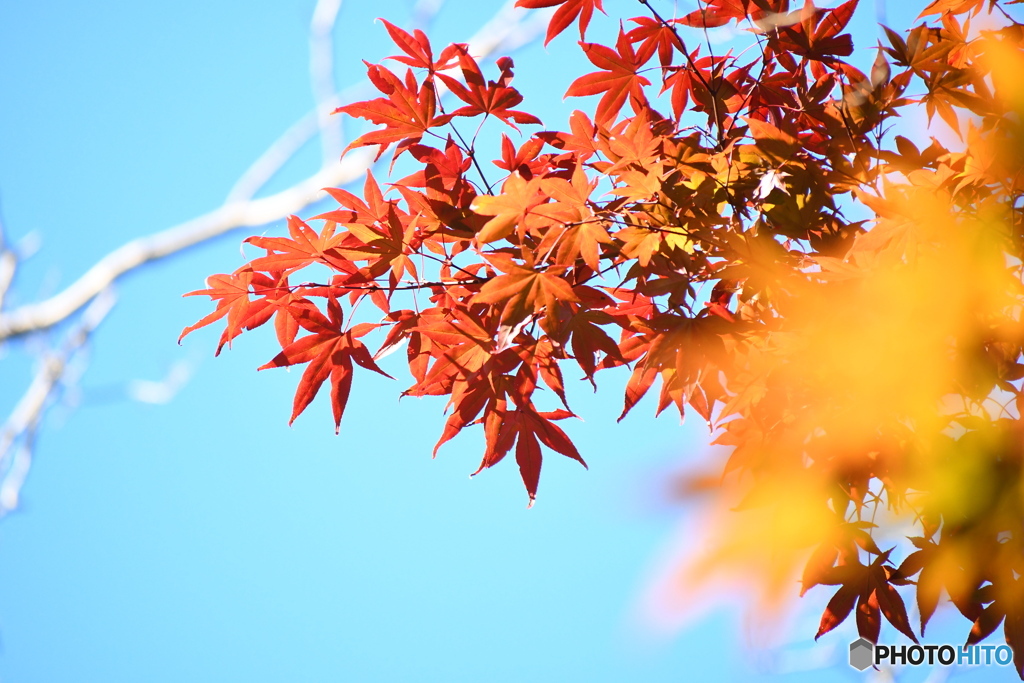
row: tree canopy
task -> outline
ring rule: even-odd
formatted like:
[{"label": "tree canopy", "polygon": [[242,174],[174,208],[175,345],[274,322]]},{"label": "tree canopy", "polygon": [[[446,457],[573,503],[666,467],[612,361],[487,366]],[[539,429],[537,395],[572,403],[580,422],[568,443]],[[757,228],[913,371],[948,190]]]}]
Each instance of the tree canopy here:
[{"label": "tree canopy", "polygon": [[[295,420],[326,385],[338,430],[357,369],[387,375],[377,361],[402,346],[413,382],[402,395],[447,397],[447,412],[436,449],[471,426],[482,425],[484,450],[478,473],[513,453],[532,505],[545,450],[585,463],[563,425],[573,417],[562,369],[573,364],[595,387],[602,370],[629,366],[622,418],[652,389],[658,410],[698,415],[731,455],[684,481],[683,492],[717,510],[716,544],[683,574],[697,584],[714,571],[755,572],[768,596],[786,596],[795,573],[804,587],[833,586],[817,636],[853,616],[861,636],[877,643],[883,620],[915,642],[945,593],[970,624],[966,641],[973,644],[1001,629],[1024,677],[1024,490],[1022,221],[1024,28],[998,0],[935,0],[907,31],[885,27],[869,69],[854,67],[855,41],[846,30],[859,0],[826,9],[779,0],[709,0],[682,17],[671,17],[649,0],[604,43],[587,41],[600,0],[517,0],[523,8],[555,7],[546,41],[580,38],[579,47],[595,69],[575,79],[565,94],[590,108],[551,128],[534,116],[513,84],[514,62],[502,57],[488,74],[465,44],[433,47],[425,34],[383,22],[397,55],[366,70],[380,96],[335,111],[375,125],[345,150],[367,147],[390,162],[384,183],[368,172],[361,194],[329,187],[337,207],[317,216],[288,218],[288,235],[248,238],[263,253],[232,273],[210,276],[205,290],[217,308],[181,335],[218,321],[224,325],[217,352],[241,334],[272,322],[281,350],[260,369],[303,365],[290,420]],[[748,46],[715,54],[707,33],[728,24],[743,30]],[[903,596],[916,600],[921,621],[912,624]]]}]

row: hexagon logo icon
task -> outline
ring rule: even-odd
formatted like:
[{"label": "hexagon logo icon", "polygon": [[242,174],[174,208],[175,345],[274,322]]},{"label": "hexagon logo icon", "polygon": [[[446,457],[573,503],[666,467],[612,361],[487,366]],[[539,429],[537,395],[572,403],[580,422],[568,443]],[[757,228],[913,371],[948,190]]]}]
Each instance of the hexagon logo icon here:
[{"label": "hexagon logo icon", "polygon": [[862,637],[851,643],[849,647],[849,664],[859,671],[863,671],[873,664],[874,655],[873,657],[874,645],[868,640]]}]

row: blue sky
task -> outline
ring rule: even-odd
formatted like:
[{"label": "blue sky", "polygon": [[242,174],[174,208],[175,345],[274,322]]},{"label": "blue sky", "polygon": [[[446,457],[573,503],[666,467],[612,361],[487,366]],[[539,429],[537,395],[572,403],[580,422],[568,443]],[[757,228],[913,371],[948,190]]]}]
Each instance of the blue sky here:
[{"label": "blue sky", "polygon": [[[396,399],[404,384],[359,373],[340,436],[334,436],[327,403],[320,399],[289,429],[287,421],[298,373],[254,371],[276,352],[270,333],[246,336],[215,360],[216,330],[201,331],[177,346],[178,333],[210,310],[205,300],[180,298],[210,275],[240,266],[243,230],[131,275],[118,286],[118,304],[94,339],[84,373],[47,417],[19,512],[0,521],[0,679],[7,681],[507,681],[858,680],[841,658],[852,631],[842,629],[816,645],[810,639],[827,595],[811,593],[780,648],[751,647],[735,609],[715,611],[670,638],[655,638],[636,613],[678,526],[681,512],[666,503],[660,484],[676,467],[709,453],[700,420],[653,419],[650,400],[616,426],[625,376],[610,374],[596,397],[580,382],[569,397],[585,420],[566,427],[591,466],[588,472],[566,458],[547,457],[537,504],[531,509],[512,461],[469,479],[483,450],[478,434],[464,435],[429,458],[442,424],[443,401]],[[313,1],[145,3],[107,0],[100,2],[0,3],[0,195],[4,222],[12,238],[40,245],[19,276],[16,303],[40,298],[69,283],[100,257],[133,237],[159,230],[217,207],[240,174],[277,135],[312,107],[306,34]],[[562,104],[560,94],[583,65],[564,36],[545,51],[538,43],[514,55],[526,106],[557,128],[576,102]],[[361,80],[362,63],[391,53],[377,14],[403,24],[411,2],[344,4],[337,34],[336,67],[343,85]],[[6,415],[30,379],[39,339],[0,349],[0,410]],[[430,30],[436,44],[466,39],[487,16],[487,7],[452,0]],[[192,376],[168,404],[149,404],[131,398],[138,381],[160,381],[177,366]],[[315,170],[320,151],[310,146],[269,189],[279,189]],[[819,660],[838,664],[829,670],[793,671]],[[254,232],[281,232],[282,220]]]}]

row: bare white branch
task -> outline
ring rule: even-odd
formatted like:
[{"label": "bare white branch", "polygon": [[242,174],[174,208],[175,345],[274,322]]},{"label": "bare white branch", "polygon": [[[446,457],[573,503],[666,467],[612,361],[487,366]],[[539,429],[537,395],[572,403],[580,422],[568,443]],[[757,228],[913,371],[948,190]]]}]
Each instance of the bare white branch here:
[{"label": "bare white branch", "polygon": [[6,295],[13,281],[16,271],[18,262],[16,253],[4,246],[0,246],[0,310],[2,310]]},{"label": "bare white branch", "polygon": [[[0,315],[0,341],[51,327],[68,318],[123,275],[145,264],[171,255],[240,227],[253,227],[266,224],[300,211],[319,198],[321,188],[347,184],[361,177],[372,163],[372,154],[367,150],[355,150],[338,163],[328,163],[315,174],[279,193],[259,199],[250,199],[309,138],[310,130],[319,130],[319,107],[310,122],[305,118],[290,129],[261,156],[236,184],[224,206],[155,234],[131,241],[104,257],[73,283],[57,294],[41,302],[26,305]],[[470,49],[478,56],[485,57],[500,49],[511,50],[534,40],[543,30],[547,14],[516,9],[510,0],[470,40]],[[313,22],[319,32],[333,25],[337,11],[331,0],[324,0],[317,6],[322,18]]]},{"label": "bare white branch", "polygon": [[340,122],[330,114],[337,107],[335,96],[337,89],[334,73],[334,53],[333,33],[342,0],[318,0],[310,25],[310,74],[315,103],[316,118],[320,136],[324,165],[329,164],[340,156],[342,140]]},{"label": "bare white branch", "polygon": [[69,334],[60,350],[43,355],[32,382],[8,418],[0,432],[0,516],[16,508],[21,487],[27,474],[31,459],[34,435],[45,411],[55,394],[69,364],[85,345],[92,334],[103,321],[114,305],[116,297],[111,289],[105,289],[96,296]]},{"label": "bare white branch", "polygon": [[[363,82],[339,92],[335,92],[335,80],[333,72],[333,47],[332,32],[336,26],[341,0],[324,0],[317,5],[311,25],[311,77],[313,82],[316,107],[282,134],[242,175],[229,193],[226,202],[248,200],[257,194],[301,148],[320,133],[324,167],[337,162],[341,152],[340,118],[332,116],[332,112],[344,103],[365,97],[372,89],[368,82]],[[412,23],[417,26],[427,24],[443,6],[443,0],[421,0],[413,9]]]},{"label": "bare white branch", "polygon": [[7,293],[13,281],[18,263],[17,255],[8,245],[2,216],[0,216],[0,310],[2,310],[4,301]]},{"label": "bare white branch", "polygon": [[[315,109],[310,111],[289,128],[274,142],[260,156],[238,179],[225,200],[225,204],[248,201],[254,197],[281,169],[299,150],[320,132],[319,121],[319,110]],[[333,108],[343,103],[361,97],[370,90],[369,84],[361,83],[340,93],[334,94],[330,101]],[[339,162],[335,157],[328,162],[326,160],[321,169]]]},{"label": "bare white branch", "polygon": [[193,365],[187,361],[181,360],[172,365],[163,379],[158,381],[137,379],[129,381],[126,394],[133,400],[144,403],[157,404],[168,404],[187,383],[193,371]]},{"label": "bare white branch", "polygon": [[298,211],[318,199],[321,188],[345,184],[361,177],[371,162],[372,154],[366,150],[356,150],[340,163],[323,169],[286,190],[264,198],[228,203],[213,211],[158,233],[131,241],[104,257],[77,280],[55,296],[41,302],[24,306],[5,314],[0,319],[0,341],[53,326],[74,313],[123,275],[145,264],[174,254],[239,227],[254,227],[278,220]]},{"label": "bare white branch", "polygon": [[10,465],[0,480],[0,516],[4,516],[17,508],[20,497],[21,489],[27,477],[31,464],[37,425],[34,424],[28,432],[23,442],[19,444],[11,459]]},{"label": "bare white branch", "polygon": [[514,7],[514,0],[509,0],[498,11],[469,41],[470,53],[481,57],[489,55],[498,50],[511,52],[533,41],[544,32],[553,9],[531,11]]}]

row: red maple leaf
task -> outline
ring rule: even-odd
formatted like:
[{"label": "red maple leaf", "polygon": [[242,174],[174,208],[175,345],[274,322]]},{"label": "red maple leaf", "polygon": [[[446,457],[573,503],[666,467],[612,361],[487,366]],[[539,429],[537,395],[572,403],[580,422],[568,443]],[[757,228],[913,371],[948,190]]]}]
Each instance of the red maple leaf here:
[{"label": "red maple leaf", "polygon": [[346,224],[372,225],[379,222],[386,222],[394,202],[385,200],[379,186],[371,171],[367,171],[363,193],[366,201],[346,190],[339,188],[323,188],[327,193],[345,209],[332,211],[317,215],[313,219],[321,219]]},{"label": "red maple leaf", "polygon": [[778,38],[770,38],[769,45],[774,49],[791,52],[800,56],[819,61],[833,61],[835,56],[850,56],[853,51],[852,37],[848,34],[839,35],[849,22],[860,0],[850,0],[832,9],[818,9],[808,0],[801,10],[793,12],[779,21]]},{"label": "red maple leaf", "polygon": [[611,317],[607,313],[597,310],[585,310],[574,316],[570,321],[568,327],[571,331],[570,346],[573,356],[583,371],[585,376],[595,388],[594,377],[597,367],[597,359],[599,352],[612,359],[621,363],[625,362],[616,343],[600,326],[613,322]]},{"label": "red maple leaf", "polygon": [[517,173],[513,173],[506,179],[500,194],[494,196],[488,195],[480,195],[473,199],[472,209],[479,214],[492,217],[477,234],[477,239],[480,244],[496,241],[508,237],[519,225],[519,233],[525,233],[532,210],[545,199],[539,188],[540,179],[526,180]]},{"label": "red maple leaf", "polygon": [[545,141],[540,138],[534,137],[526,141],[516,150],[515,145],[507,135],[502,134],[502,159],[491,162],[497,166],[511,173],[515,172],[525,179],[530,181],[545,165],[545,161],[536,159],[543,146]]},{"label": "red maple leaf", "polygon": [[308,363],[296,390],[290,424],[297,418],[312,401],[325,381],[329,378],[332,410],[337,434],[351,388],[354,361],[358,365],[387,377],[392,378],[377,366],[367,348],[357,339],[379,326],[367,323],[357,325],[343,332],[343,316],[340,304],[332,294],[328,299],[328,319],[318,309],[303,309],[296,318],[299,325],[313,334],[299,339],[288,345],[270,361],[259,368],[264,369]]},{"label": "red maple leaf", "polygon": [[770,15],[785,12],[788,8],[788,0],[705,0],[705,6],[682,17],[678,22],[685,25],[701,28],[711,28],[725,25],[731,20],[742,21],[748,17],[756,21]]},{"label": "red maple leaf", "polygon": [[575,153],[581,163],[597,152],[594,142],[594,138],[597,134],[597,129],[586,113],[576,110],[569,116],[570,132],[544,131],[537,133],[536,136],[554,147]]},{"label": "red maple leaf", "polygon": [[287,273],[300,269],[317,262],[330,266],[335,259],[328,251],[339,243],[341,238],[335,235],[335,224],[329,221],[319,235],[305,222],[293,215],[288,217],[288,227],[291,238],[277,237],[250,237],[243,241],[267,250],[268,255],[253,260],[250,264],[257,271],[279,271]]},{"label": "red maple leaf", "polygon": [[455,64],[457,51],[459,46],[454,44],[447,46],[442,52],[438,60],[434,61],[428,37],[421,30],[417,29],[411,34],[381,18],[380,20],[384,25],[392,40],[408,56],[391,56],[386,59],[395,60],[412,67],[424,68],[431,72],[452,68]]},{"label": "red maple leaf", "polygon": [[315,308],[315,304],[304,296],[309,290],[303,287],[293,288],[289,286],[287,274],[276,270],[268,277],[260,273],[255,273],[252,284],[253,292],[258,298],[250,302],[241,325],[246,330],[252,330],[264,324],[274,317],[276,334],[282,348],[293,342],[300,328],[295,318],[305,308]]},{"label": "red maple leaf", "polygon": [[531,507],[535,499],[542,463],[541,443],[559,453],[578,461],[586,467],[586,463],[564,431],[551,421],[575,416],[571,412],[564,410],[537,412],[532,405],[521,406],[510,412],[503,409],[505,401],[496,401],[489,405],[483,418],[487,447],[479,468],[474,474],[494,465],[502,460],[515,443],[516,447],[516,458],[524,484],[529,494]]},{"label": "red maple leaf", "polygon": [[550,316],[558,301],[580,301],[568,282],[558,275],[565,268],[551,268],[547,271],[537,271],[530,267],[519,266],[502,254],[488,254],[487,258],[497,267],[505,273],[486,282],[472,300],[474,304],[483,303],[491,304],[501,308],[501,324],[513,325],[525,319],[527,315],[546,309],[546,314]]},{"label": "red maple leaf", "polygon": [[586,30],[592,17],[594,9],[604,12],[601,0],[517,0],[516,7],[533,8],[545,8],[561,5],[550,20],[545,41],[545,46],[556,36],[564,30],[579,16],[580,37],[584,39]]},{"label": "red maple leaf", "polygon": [[603,94],[595,113],[595,119],[599,124],[612,121],[630,95],[637,101],[647,103],[642,86],[651,84],[649,80],[638,73],[645,60],[638,57],[625,33],[620,29],[619,37],[616,44],[617,51],[601,44],[580,43],[591,63],[603,70],[579,77],[572,83],[567,91],[565,96],[583,96]]},{"label": "red maple leaf", "polygon": [[[638,25],[628,32],[627,36],[632,43],[641,42],[639,53],[642,57],[642,61],[646,62],[650,55],[657,49],[661,66],[670,66],[674,50],[684,51],[684,45],[670,23],[661,22],[651,17],[637,17],[629,20]],[[681,19],[672,21],[681,23]]]},{"label": "red maple leaf", "polygon": [[437,74],[454,94],[468,105],[451,112],[450,116],[476,116],[480,114],[488,114],[493,115],[514,128],[519,129],[511,122],[541,124],[540,119],[529,113],[510,109],[523,101],[522,95],[509,85],[513,77],[513,60],[508,57],[499,58],[496,62],[502,74],[497,81],[486,82],[477,63],[468,53],[465,47],[459,46],[459,61],[466,83],[465,87],[456,79],[443,74]]},{"label": "red maple leaf", "polygon": [[418,142],[428,129],[446,124],[451,119],[450,115],[436,116],[436,95],[432,81],[428,79],[418,86],[412,71],[407,71],[404,83],[389,70],[378,65],[366,63],[368,68],[368,76],[375,86],[388,97],[352,103],[338,108],[333,113],[345,113],[351,116],[366,119],[385,128],[366,133],[349,144],[345,151],[359,146],[380,145],[376,158],[379,159],[385,149],[393,143],[399,143],[395,153],[396,157],[409,146]]},{"label": "red maple leaf", "polygon": [[453,191],[456,187],[465,188],[464,174],[471,167],[472,159],[464,155],[459,147],[449,135],[444,151],[422,144],[410,147],[410,152],[424,167],[396,182],[395,185],[430,188],[436,190],[439,195],[450,199]]},{"label": "red maple leaf", "polygon": [[230,344],[231,340],[241,333],[250,307],[250,286],[255,278],[263,284],[273,286],[273,280],[254,272],[249,264],[232,274],[215,274],[206,279],[207,289],[189,292],[182,296],[208,295],[218,303],[216,309],[196,323],[185,328],[179,337],[178,342],[190,333],[227,316],[227,325],[221,337],[215,355],[219,354],[225,344]]}]

